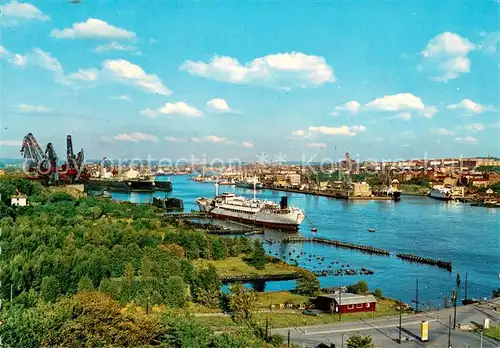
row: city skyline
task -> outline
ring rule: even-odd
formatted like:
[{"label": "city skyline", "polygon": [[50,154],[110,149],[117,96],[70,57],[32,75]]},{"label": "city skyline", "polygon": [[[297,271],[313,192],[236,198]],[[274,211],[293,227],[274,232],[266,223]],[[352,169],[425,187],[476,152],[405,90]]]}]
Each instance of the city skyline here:
[{"label": "city skyline", "polygon": [[458,5],[452,3],[420,4],[309,4],[207,4],[131,3],[81,4],[8,1],[2,3],[0,55],[2,80],[2,157],[18,158],[22,137],[31,131],[41,143],[53,142],[60,156],[64,154],[65,134],[72,134],[76,148],[84,147],[88,158],[116,157],[188,158],[192,155],[225,158],[237,157],[252,162],[263,152],[285,155],[288,160],[300,160],[302,155],[341,158],[346,151],[360,158],[420,158],[426,152],[430,158],[454,157],[497,156],[500,145],[498,67],[500,34],[498,30],[498,2]]}]

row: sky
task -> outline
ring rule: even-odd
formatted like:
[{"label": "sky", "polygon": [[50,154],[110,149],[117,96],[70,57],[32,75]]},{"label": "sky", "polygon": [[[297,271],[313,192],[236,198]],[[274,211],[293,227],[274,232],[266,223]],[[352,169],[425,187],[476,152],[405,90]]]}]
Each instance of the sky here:
[{"label": "sky", "polygon": [[499,1],[374,2],[239,2],[197,3],[169,1],[84,1],[80,3],[41,1],[37,2],[1,1],[0,46],[2,132],[0,157],[20,158],[20,146],[24,135],[31,132],[42,145],[52,142],[60,157],[65,156],[65,136],[71,133],[75,149],[84,148],[87,158],[142,158],[167,159],[191,158],[259,160],[306,160],[339,159],[347,152],[355,159],[394,160],[398,159],[485,156],[500,156],[499,100],[500,36]]}]

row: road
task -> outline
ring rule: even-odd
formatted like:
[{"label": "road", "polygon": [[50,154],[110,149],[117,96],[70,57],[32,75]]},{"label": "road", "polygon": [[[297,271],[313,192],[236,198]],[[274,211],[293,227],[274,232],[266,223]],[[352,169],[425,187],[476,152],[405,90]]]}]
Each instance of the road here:
[{"label": "road", "polygon": [[[274,329],[272,333],[278,333],[287,336],[290,329],[291,342],[304,347],[315,347],[322,343],[328,345],[335,344],[335,348],[342,347],[342,342],[347,340],[351,334],[371,335],[377,347],[384,348],[396,347],[415,348],[419,347],[448,348],[448,320],[451,315],[453,327],[453,307],[443,310],[407,315],[402,317],[402,344],[398,344],[399,332],[399,317],[391,317],[362,321],[294,328]],[[494,311],[492,306],[500,304],[500,298],[493,302],[485,304],[463,306],[457,307],[457,330],[451,330],[451,344],[452,348],[480,347],[480,335],[458,329],[458,325],[463,326],[474,322],[482,324],[485,318],[489,318],[492,324],[500,324],[500,313]],[[429,321],[429,342],[421,342],[420,337],[420,325],[423,320]],[[484,336],[482,348],[500,348],[500,342]]]}]

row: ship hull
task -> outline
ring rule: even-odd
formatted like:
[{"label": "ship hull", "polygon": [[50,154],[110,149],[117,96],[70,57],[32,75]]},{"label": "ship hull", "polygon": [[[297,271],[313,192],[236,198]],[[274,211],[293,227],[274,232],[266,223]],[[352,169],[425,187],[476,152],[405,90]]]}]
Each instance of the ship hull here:
[{"label": "ship hull", "polygon": [[198,205],[201,212],[209,213],[213,217],[220,219],[236,221],[275,229],[288,230],[294,231],[297,230],[304,217],[303,215],[291,214],[272,214],[260,212],[251,213],[243,212],[237,212],[213,206],[206,201],[202,202],[198,201]]},{"label": "ship hull", "polygon": [[448,195],[439,191],[440,190],[436,190],[432,189],[428,196],[434,199],[446,201],[449,201],[453,199],[450,193],[449,195]]}]

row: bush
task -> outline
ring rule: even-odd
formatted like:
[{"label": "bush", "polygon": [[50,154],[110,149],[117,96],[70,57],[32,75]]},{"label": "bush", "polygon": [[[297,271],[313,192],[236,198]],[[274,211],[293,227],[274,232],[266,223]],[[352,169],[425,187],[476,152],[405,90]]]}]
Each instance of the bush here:
[{"label": "bush", "polygon": [[379,288],[377,288],[376,290],[375,288],[374,295],[377,298],[383,298],[383,293],[381,289]]},{"label": "bush", "polygon": [[367,282],[363,280],[362,280],[357,283],[353,285],[347,287],[347,292],[357,294],[363,295],[367,294],[369,290]]}]

